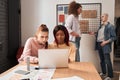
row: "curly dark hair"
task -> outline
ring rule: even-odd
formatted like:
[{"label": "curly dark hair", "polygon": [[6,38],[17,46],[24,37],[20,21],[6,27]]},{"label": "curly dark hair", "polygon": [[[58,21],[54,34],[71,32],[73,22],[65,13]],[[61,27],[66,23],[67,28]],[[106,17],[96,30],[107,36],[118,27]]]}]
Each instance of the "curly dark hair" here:
[{"label": "curly dark hair", "polygon": [[81,4],[79,3],[74,2],[76,1],[72,1],[69,5],[68,9],[68,13],[69,15],[72,14],[77,17],[79,14],[78,15],[77,9],[81,7],[82,8]]}]

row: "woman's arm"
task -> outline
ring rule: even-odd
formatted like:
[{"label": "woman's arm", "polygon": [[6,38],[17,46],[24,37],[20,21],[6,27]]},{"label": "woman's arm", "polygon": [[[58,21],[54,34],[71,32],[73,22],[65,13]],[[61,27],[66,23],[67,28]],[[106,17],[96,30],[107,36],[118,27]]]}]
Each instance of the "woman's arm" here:
[{"label": "woman's arm", "polygon": [[31,55],[33,54],[31,50],[32,50],[33,47],[32,46],[33,41],[32,38],[30,38],[26,41],[23,52],[21,56],[18,60],[20,62],[21,61],[25,61],[25,63],[28,56],[30,59],[30,63],[38,63],[38,58],[34,56]]},{"label": "woman's arm", "polygon": [[69,55],[69,61],[71,62],[75,61],[75,59],[76,49],[77,49],[75,45],[74,44],[70,42],[70,46]]}]

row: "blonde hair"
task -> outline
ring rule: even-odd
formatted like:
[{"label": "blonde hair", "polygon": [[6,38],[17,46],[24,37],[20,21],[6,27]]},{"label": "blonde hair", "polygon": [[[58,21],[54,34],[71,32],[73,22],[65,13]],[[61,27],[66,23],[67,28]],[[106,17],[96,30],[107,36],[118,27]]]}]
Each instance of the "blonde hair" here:
[{"label": "blonde hair", "polygon": [[[41,24],[37,30],[35,34],[35,37],[38,38],[39,33],[42,32],[49,32],[49,30],[45,24]],[[48,42],[46,42],[45,49],[49,48],[48,47]]]},{"label": "blonde hair", "polygon": [[41,24],[37,30],[35,34],[36,39],[38,35],[40,32],[49,32],[49,30],[45,24]]},{"label": "blonde hair", "polygon": [[104,13],[102,14],[108,17],[109,16],[108,13]]}]

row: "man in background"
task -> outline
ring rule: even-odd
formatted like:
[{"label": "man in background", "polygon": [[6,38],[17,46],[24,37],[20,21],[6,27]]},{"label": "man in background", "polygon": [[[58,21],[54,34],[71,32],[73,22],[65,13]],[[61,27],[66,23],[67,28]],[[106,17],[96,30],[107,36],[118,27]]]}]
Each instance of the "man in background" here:
[{"label": "man in background", "polygon": [[101,67],[102,73],[100,73],[101,76],[105,76],[107,77],[103,80],[111,80],[112,77],[113,79],[113,71],[110,55],[110,53],[112,49],[111,46],[112,48],[112,43],[116,38],[115,30],[113,25],[108,22],[108,15],[109,14],[105,13],[101,16],[101,22],[102,20],[101,24],[102,23],[97,32],[96,37],[96,49],[97,49],[99,54]]}]

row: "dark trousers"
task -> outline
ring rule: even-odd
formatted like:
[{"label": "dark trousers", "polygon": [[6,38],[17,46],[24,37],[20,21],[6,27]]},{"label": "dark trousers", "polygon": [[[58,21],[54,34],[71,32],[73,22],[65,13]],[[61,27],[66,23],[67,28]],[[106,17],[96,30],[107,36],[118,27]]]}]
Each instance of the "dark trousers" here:
[{"label": "dark trousers", "polygon": [[100,46],[101,42],[98,42],[98,49],[100,60],[101,67],[103,74],[107,74],[106,73],[109,75],[107,76],[112,78],[113,76],[113,72],[111,60],[110,55],[110,53],[104,53],[104,52],[101,45]]}]

